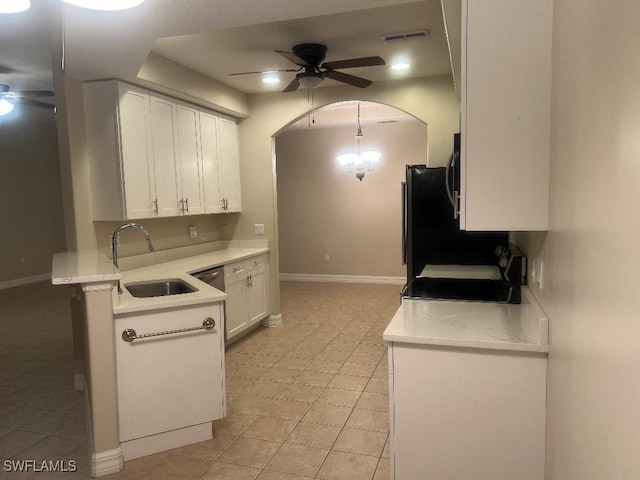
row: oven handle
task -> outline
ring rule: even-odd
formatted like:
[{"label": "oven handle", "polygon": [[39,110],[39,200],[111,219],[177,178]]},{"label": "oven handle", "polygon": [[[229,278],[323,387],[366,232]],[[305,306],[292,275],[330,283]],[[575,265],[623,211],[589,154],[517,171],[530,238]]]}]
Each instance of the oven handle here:
[{"label": "oven handle", "polygon": [[201,330],[212,330],[215,326],[215,320],[209,317],[203,320],[202,326],[192,327],[168,331],[157,332],[138,335],[134,329],[125,329],[122,333],[122,339],[126,342],[130,343],[136,340],[153,337],[196,331]]}]

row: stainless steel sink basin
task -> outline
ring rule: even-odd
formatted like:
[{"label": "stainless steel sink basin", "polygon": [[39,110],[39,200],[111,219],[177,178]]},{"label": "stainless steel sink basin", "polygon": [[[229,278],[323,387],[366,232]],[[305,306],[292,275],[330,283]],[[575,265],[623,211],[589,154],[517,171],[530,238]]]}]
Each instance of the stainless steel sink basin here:
[{"label": "stainless steel sink basin", "polygon": [[145,282],[136,282],[125,284],[125,288],[130,292],[133,297],[141,298],[167,296],[196,292],[198,289],[179,279],[168,279],[166,280],[157,280]]}]

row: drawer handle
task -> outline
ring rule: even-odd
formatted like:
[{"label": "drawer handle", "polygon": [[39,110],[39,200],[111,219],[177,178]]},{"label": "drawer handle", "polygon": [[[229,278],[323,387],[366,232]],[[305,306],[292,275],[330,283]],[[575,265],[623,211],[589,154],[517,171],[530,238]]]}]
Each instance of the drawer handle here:
[{"label": "drawer handle", "polygon": [[203,320],[202,326],[192,327],[168,331],[150,333],[138,335],[134,329],[125,329],[122,333],[122,339],[126,342],[130,343],[136,340],[153,337],[168,335],[201,330],[212,330],[215,326],[215,320],[209,317]]}]

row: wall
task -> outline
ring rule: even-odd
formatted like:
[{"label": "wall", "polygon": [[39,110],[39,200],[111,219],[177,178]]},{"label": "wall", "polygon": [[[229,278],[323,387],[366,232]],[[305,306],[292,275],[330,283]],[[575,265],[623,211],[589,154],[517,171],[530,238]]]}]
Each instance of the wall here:
[{"label": "wall", "polygon": [[545,264],[543,289],[534,289],[550,319],[550,342],[548,394],[547,480],[628,480],[640,478],[638,447],[640,443],[640,336],[638,279],[640,228],[640,98],[637,81],[640,76],[640,36],[638,30],[640,3],[635,0],[620,0],[616,2],[555,0],[554,25],[550,232],[528,235],[521,241],[529,255],[541,257]]},{"label": "wall", "polygon": [[[294,130],[281,133],[276,139],[278,218],[278,229],[281,273],[395,277],[402,279],[407,275],[401,259],[401,208],[400,185],[404,179],[406,163],[427,163],[427,127],[419,121],[409,121],[400,123],[363,125],[363,149],[377,149],[383,155],[374,172],[367,172],[361,183],[353,173],[347,174],[338,164],[335,156],[345,150],[353,151],[355,126]],[[325,261],[324,254],[329,253],[329,261]]]},{"label": "wall", "polygon": [[23,106],[17,108],[9,115],[0,118],[0,205],[0,223],[2,230],[0,237],[0,283],[5,282],[12,285],[21,280],[51,272],[51,258],[53,253],[65,250],[64,226],[58,158],[58,148],[55,118],[53,112],[49,110]]},{"label": "wall", "polygon": [[[308,113],[309,105],[306,91],[302,89],[296,92],[284,94],[280,93],[255,95],[250,98],[250,116],[239,124],[243,212],[231,226],[233,230],[235,238],[248,239],[262,238],[271,241],[270,272],[271,291],[270,302],[272,313],[278,313],[280,309],[279,288],[279,244],[276,230],[277,218],[275,187],[274,136],[287,125]],[[451,76],[443,76],[376,83],[364,90],[346,86],[319,88],[314,91],[313,109],[339,101],[352,100],[373,101],[396,107],[410,114],[429,126],[429,159],[448,158],[451,148],[452,134],[458,131],[460,105],[455,93]],[[254,223],[265,223],[265,237],[255,237],[254,231]]]}]

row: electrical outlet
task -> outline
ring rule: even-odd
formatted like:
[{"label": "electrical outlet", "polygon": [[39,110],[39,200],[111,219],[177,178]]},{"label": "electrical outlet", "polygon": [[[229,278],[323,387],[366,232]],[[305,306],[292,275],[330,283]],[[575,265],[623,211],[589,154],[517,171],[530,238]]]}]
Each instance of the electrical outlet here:
[{"label": "electrical outlet", "polygon": [[265,233],[265,228],[264,224],[254,224],[254,229],[255,235],[264,235]]},{"label": "electrical outlet", "polygon": [[193,225],[189,225],[188,230],[189,238],[192,239],[192,240],[197,238],[198,236],[198,232],[197,227]]},{"label": "electrical outlet", "polygon": [[324,259],[327,263],[328,261],[329,263],[330,257],[329,253],[325,253],[324,255]]}]

